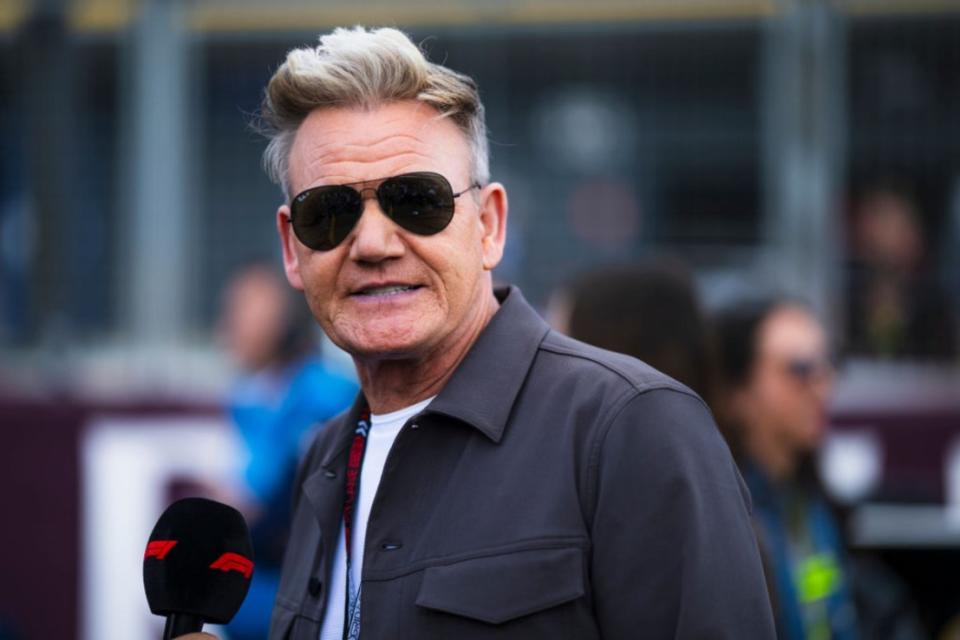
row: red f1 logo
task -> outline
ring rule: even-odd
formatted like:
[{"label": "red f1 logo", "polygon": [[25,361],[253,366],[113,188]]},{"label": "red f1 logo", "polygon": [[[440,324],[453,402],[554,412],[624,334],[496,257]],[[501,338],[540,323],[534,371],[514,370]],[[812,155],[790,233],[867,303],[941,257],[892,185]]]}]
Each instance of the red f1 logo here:
[{"label": "red f1 logo", "polygon": [[153,541],[149,541],[145,552],[144,559],[152,557],[163,560],[170,551],[177,543],[179,541],[173,540],[157,540]]},{"label": "red f1 logo", "polygon": [[250,579],[255,564],[250,560],[241,555],[232,552],[228,552],[221,555],[209,568],[219,570],[223,572],[236,571],[242,574],[248,579]]}]

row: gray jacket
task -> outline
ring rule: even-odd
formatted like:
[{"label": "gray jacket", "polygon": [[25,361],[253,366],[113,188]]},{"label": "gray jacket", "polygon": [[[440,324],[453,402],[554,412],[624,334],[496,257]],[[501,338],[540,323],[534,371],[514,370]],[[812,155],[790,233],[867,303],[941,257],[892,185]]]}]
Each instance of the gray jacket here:
[{"label": "gray jacket", "polygon": [[[633,358],[594,348],[552,332],[514,287],[496,291],[503,304],[436,399],[402,428],[389,454],[368,522],[362,573],[361,637],[366,639],[715,638],[761,640],[775,637],[767,592],[749,514],[749,496],[705,405],[691,390]],[[328,424],[310,449],[298,477],[292,528],[271,625],[270,640],[318,640],[333,556],[341,530],[346,457],[362,398],[352,408]]]}]

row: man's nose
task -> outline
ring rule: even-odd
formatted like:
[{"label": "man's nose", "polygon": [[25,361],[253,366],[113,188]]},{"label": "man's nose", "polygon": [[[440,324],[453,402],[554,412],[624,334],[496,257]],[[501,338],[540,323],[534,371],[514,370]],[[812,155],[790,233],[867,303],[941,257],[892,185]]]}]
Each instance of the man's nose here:
[{"label": "man's nose", "polygon": [[354,229],[350,249],[350,259],[361,262],[379,262],[386,259],[402,256],[406,247],[400,237],[400,228],[380,208],[376,198],[365,198],[363,212]]}]

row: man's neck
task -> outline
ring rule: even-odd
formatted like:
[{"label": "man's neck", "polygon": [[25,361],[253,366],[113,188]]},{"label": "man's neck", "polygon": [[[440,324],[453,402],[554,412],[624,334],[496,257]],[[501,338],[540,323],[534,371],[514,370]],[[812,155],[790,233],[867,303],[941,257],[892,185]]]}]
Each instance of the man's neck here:
[{"label": "man's neck", "polygon": [[454,333],[449,340],[438,345],[426,354],[404,359],[353,358],[363,392],[372,413],[383,414],[399,410],[436,395],[440,392],[498,309],[499,303],[491,292],[483,301],[483,305],[463,329]]}]

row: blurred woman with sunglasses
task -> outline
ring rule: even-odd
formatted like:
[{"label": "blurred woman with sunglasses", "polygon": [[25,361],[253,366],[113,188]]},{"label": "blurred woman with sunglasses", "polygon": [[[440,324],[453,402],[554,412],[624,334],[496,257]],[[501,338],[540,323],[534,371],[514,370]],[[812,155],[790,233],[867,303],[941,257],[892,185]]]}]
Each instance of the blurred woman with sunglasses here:
[{"label": "blurred woman with sunglasses", "polygon": [[714,324],[718,362],[718,386],[714,410],[753,497],[753,514],[763,556],[780,639],[821,639],[846,640],[859,637],[851,592],[839,530],[813,473],[812,457],[822,438],[833,375],[825,331],[810,309],[798,301],[770,298],[732,307],[718,315]]}]

